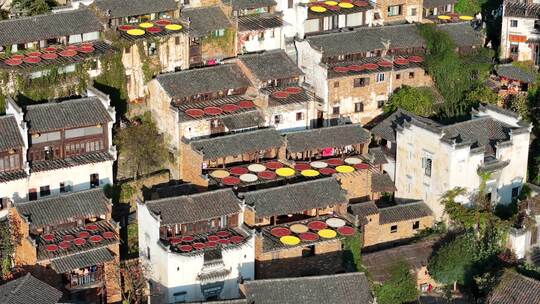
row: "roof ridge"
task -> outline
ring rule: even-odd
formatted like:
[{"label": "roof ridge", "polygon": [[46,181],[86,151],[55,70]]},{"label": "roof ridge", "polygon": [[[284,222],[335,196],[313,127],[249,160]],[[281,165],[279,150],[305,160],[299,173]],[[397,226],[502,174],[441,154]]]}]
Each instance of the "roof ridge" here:
[{"label": "roof ridge", "polygon": [[17,203],[14,205],[17,206],[35,204],[42,202],[46,202],[59,199],[73,196],[77,196],[93,192],[103,192],[104,196],[103,188],[92,188],[90,189],[89,189],[78,191],[69,192],[65,193],[61,193],[57,195],[50,197],[40,199],[36,200]]},{"label": "roof ridge", "polygon": [[228,134],[217,137],[205,138],[200,139],[196,140],[191,140],[190,143],[193,143],[206,142],[218,139],[229,138],[235,136],[237,136],[243,134],[250,134],[261,133],[264,131],[272,130],[276,131],[274,127],[267,127],[263,128],[260,128],[246,132],[241,132]]},{"label": "roof ridge", "polygon": [[83,7],[75,9],[67,10],[54,11],[50,11],[46,13],[31,16],[27,16],[10,19],[2,20],[0,20],[0,24],[4,23],[17,22],[15,21],[29,20],[39,18],[44,18],[56,15],[86,11],[90,12],[90,10],[86,7]]},{"label": "roof ridge", "polygon": [[86,250],[72,252],[68,254],[60,256],[57,256],[50,258],[51,261],[73,256],[81,254],[85,254],[91,252],[97,251],[98,250],[105,249],[111,252],[108,248],[108,246],[111,244],[103,244],[102,246],[96,247],[92,247]]},{"label": "roof ridge", "polygon": [[267,188],[251,191],[244,192],[240,193],[243,197],[247,194],[254,193],[265,193],[275,191],[282,191],[283,188],[289,188],[300,185],[310,184],[318,182],[335,180],[334,181],[338,182],[336,178],[332,176],[327,176],[329,177],[325,177],[308,180],[295,183],[289,183],[285,185],[279,187],[275,187]]},{"label": "roof ridge", "polygon": [[286,277],[282,278],[264,279],[249,281],[247,281],[251,284],[256,283],[270,282],[274,282],[281,281],[279,282],[289,281],[293,281],[301,279],[304,280],[312,280],[331,277],[341,277],[358,276],[362,276],[367,278],[365,272],[348,272],[346,273],[341,273],[325,275],[306,276],[300,277]]},{"label": "roof ridge", "polygon": [[407,203],[405,204],[397,204],[392,206],[380,208],[377,209],[381,210],[396,209],[404,207],[408,207],[412,205],[425,205],[427,206],[423,200],[419,200],[419,201]]},{"label": "roof ridge", "polygon": [[99,101],[99,98],[96,96],[86,96],[88,97],[83,97],[71,99],[61,100],[54,100],[50,102],[34,104],[27,105],[26,108],[29,109],[42,107],[55,106],[73,103],[81,102],[89,100],[92,100]]},{"label": "roof ridge", "polygon": [[191,194],[180,195],[171,197],[167,197],[154,200],[150,200],[144,203],[147,204],[152,204],[169,201],[173,202],[176,200],[186,199],[190,200],[188,199],[194,200],[191,198],[196,197],[200,197],[206,195],[222,192],[233,192],[232,189],[228,188],[223,188],[214,190],[209,191],[205,191]]}]

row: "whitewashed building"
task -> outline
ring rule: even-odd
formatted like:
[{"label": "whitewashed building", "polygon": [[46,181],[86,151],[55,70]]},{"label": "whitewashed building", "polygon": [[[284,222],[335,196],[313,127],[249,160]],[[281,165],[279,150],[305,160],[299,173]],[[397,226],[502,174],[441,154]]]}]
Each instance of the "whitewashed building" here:
[{"label": "whitewashed building", "polygon": [[12,100],[8,99],[5,116],[1,118],[5,127],[9,124],[9,141],[11,145],[5,145],[10,163],[4,162],[4,168],[0,180],[0,198],[8,199],[16,202],[36,199],[67,192],[84,190],[113,183],[113,164],[116,159],[116,148],[112,143],[112,127],[115,121],[115,110],[110,105],[109,97],[93,88],[89,88],[86,97],[82,98],[28,106],[21,108]]},{"label": "whitewashed building", "polygon": [[461,199],[461,203],[468,204],[473,196],[477,195],[482,179],[479,173],[487,173],[485,196],[493,204],[508,204],[518,196],[526,179],[531,126],[520,119],[517,114],[488,104],[474,111],[470,120],[449,125],[443,125],[427,119],[418,119],[414,116],[394,117],[393,123],[396,127],[395,143],[396,147],[396,164],[395,183],[397,188],[396,197],[403,199],[423,199],[433,211],[437,219],[443,218],[444,207],[440,203],[440,198],[446,191],[459,187],[465,188],[467,192]]},{"label": "whitewashed building", "polygon": [[231,189],[223,189],[203,193],[159,199],[138,203],[139,247],[141,260],[148,269],[153,303],[177,303],[223,299],[231,299],[240,297],[239,283],[245,280],[254,279],[254,239],[252,231],[243,225],[243,217],[241,204]]},{"label": "whitewashed building", "polygon": [[540,3],[523,3],[511,1],[506,1],[503,6],[503,11],[501,32],[500,59],[511,59],[515,61],[533,61],[537,66],[540,61],[540,51],[539,47],[540,41]]}]

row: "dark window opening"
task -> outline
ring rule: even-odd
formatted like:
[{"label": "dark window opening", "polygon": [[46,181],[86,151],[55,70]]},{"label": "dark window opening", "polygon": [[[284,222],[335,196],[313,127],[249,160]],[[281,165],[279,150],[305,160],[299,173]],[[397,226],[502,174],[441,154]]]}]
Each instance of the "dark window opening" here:
[{"label": "dark window opening", "polygon": [[302,257],[310,257],[315,255],[315,247],[313,244],[302,249]]},{"label": "dark window opening", "polygon": [[91,188],[99,187],[100,182],[99,181],[99,174],[91,174],[90,177],[90,184]]},{"label": "dark window opening", "polygon": [[42,197],[50,195],[50,187],[47,185],[48,186],[44,186],[40,187],[40,197]]},{"label": "dark window opening", "polygon": [[420,222],[419,221],[415,221],[412,226],[413,230],[419,229],[420,225]]},{"label": "dark window opening", "polygon": [[392,233],[396,233],[398,228],[397,225],[392,225],[390,231]]}]

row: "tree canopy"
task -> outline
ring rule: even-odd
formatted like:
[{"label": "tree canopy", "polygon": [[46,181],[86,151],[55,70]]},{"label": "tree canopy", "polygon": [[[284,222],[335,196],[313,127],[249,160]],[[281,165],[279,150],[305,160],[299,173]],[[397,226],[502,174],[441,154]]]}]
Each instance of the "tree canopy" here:
[{"label": "tree canopy", "polygon": [[470,244],[470,240],[467,235],[462,235],[441,247],[429,261],[428,268],[430,275],[437,281],[444,284],[449,285],[455,282],[462,284],[468,283],[470,277],[469,275],[474,264],[474,255]]},{"label": "tree canopy", "polygon": [[393,112],[400,108],[411,112],[421,116],[431,116],[433,113],[433,106],[434,98],[432,93],[426,88],[416,88],[408,86],[403,86],[395,91],[390,97],[388,104],[384,107],[386,112]]},{"label": "tree canopy", "polygon": [[464,15],[471,15],[471,16],[481,11],[481,4],[479,1],[475,0],[457,0],[457,1],[455,5],[455,9],[456,13]]},{"label": "tree canopy", "polygon": [[56,5],[55,0],[12,0],[12,6],[16,9],[20,11],[27,16],[32,16],[46,13],[50,11],[52,7]]},{"label": "tree canopy", "polygon": [[418,291],[416,285],[416,278],[411,273],[408,265],[404,260],[396,263],[390,266],[391,277],[380,286],[376,287],[377,303],[382,304],[393,304],[408,303],[416,300],[418,296]]}]

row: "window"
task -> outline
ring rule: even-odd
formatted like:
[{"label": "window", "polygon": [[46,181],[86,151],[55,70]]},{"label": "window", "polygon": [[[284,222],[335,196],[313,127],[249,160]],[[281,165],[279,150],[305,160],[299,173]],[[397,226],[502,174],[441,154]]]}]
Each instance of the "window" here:
[{"label": "window", "polygon": [[518,197],[519,193],[519,187],[513,187],[512,190],[512,199],[514,199]]},{"label": "window", "polygon": [[398,228],[397,225],[392,225],[390,229],[391,234],[392,233],[396,233]]},{"label": "window", "polygon": [[385,74],[383,73],[378,73],[376,77],[376,82],[383,82],[385,79]]},{"label": "window", "polygon": [[377,103],[377,108],[380,109],[384,106],[385,102],[384,100],[379,100]]},{"label": "window", "polygon": [[411,11],[411,16],[416,16],[417,14],[417,8],[412,8]]},{"label": "window", "polygon": [[413,156],[413,145],[412,143],[408,143],[408,160],[412,160]]},{"label": "window", "polygon": [[519,44],[517,43],[511,43],[510,46],[510,53],[513,55],[517,55],[519,52]]},{"label": "window", "polygon": [[364,87],[368,85],[369,85],[369,78],[356,78],[355,80],[354,78],[353,86],[356,87]]},{"label": "window", "polygon": [[339,86],[339,81],[335,81],[333,85],[335,87],[333,88],[338,88]]},{"label": "window", "polygon": [[354,104],[355,108],[355,112],[357,113],[365,111],[364,110],[364,104],[362,102],[358,102]]},{"label": "window", "polygon": [[415,230],[419,229],[420,226],[420,222],[419,221],[415,221],[414,223],[413,221],[412,229]]},{"label": "window", "polygon": [[20,168],[20,165],[19,154],[11,154],[13,155],[8,155],[0,158],[0,171],[8,171],[18,169]]},{"label": "window", "polygon": [[30,189],[29,189],[28,193],[29,199],[30,201],[37,200],[38,196],[37,198],[37,190],[34,188]]},{"label": "window", "polygon": [[392,16],[396,16],[401,15],[402,6],[400,5],[397,5],[393,6],[389,6],[387,10],[387,14],[390,18]]},{"label": "window", "polygon": [[100,182],[99,179],[99,174],[91,174],[90,177],[90,187],[92,188],[99,187]]},{"label": "window", "polygon": [[510,27],[518,27],[518,20],[510,20]]},{"label": "window", "polygon": [[302,257],[310,257],[315,255],[315,247],[313,244],[302,249]]},{"label": "window", "polygon": [[408,76],[409,74],[409,79],[414,79],[415,75],[415,73],[413,72],[409,72]]},{"label": "window", "polygon": [[276,124],[276,125],[281,123],[282,117],[281,115],[275,115],[274,118],[274,124]]},{"label": "window", "polygon": [[293,8],[294,2],[294,0],[288,0],[288,7],[289,9]]},{"label": "window", "polygon": [[151,248],[147,246],[146,255],[149,261],[150,259],[151,261],[150,249]]},{"label": "window", "polygon": [[301,112],[297,112],[296,115],[296,121],[300,121],[303,120],[303,113]]},{"label": "window", "polygon": [[399,73],[397,74],[396,75],[396,80],[402,79],[401,78],[401,74]]},{"label": "window", "polygon": [[423,157],[422,160],[422,167],[424,170],[425,177],[426,176],[431,177],[432,169],[432,159],[428,157]]},{"label": "window", "polygon": [[173,294],[174,299],[174,303],[183,303],[186,301],[186,297],[187,293],[184,291],[185,292],[178,292]]},{"label": "window", "polygon": [[40,197],[42,197],[50,195],[50,189],[49,185],[45,186],[41,186],[40,189]]},{"label": "window", "polygon": [[175,37],[175,45],[180,45],[180,37]]},{"label": "window", "polygon": [[70,181],[60,182],[60,193],[72,192],[72,183]]},{"label": "window", "polygon": [[334,106],[332,110],[333,115],[339,115],[340,113],[340,107],[338,106]]}]

